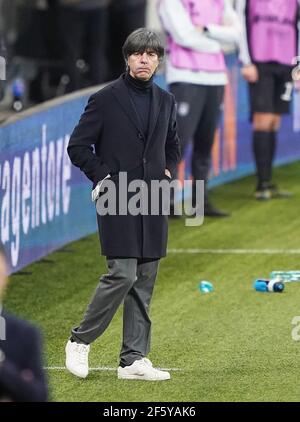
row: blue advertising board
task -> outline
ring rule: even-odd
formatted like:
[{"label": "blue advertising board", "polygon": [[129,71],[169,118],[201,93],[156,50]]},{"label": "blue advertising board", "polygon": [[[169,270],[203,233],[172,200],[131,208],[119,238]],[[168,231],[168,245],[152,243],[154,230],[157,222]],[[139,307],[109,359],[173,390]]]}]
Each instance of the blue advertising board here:
[{"label": "blue advertising board", "polygon": [[[66,149],[70,135],[82,112],[92,89],[73,96],[67,96],[31,111],[29,115],[22,115],[17,119],[0,126],[0,238],[5,247],[11,272],[15,272],[66,244],[96,231],[96,212],[90,196],[91,184],[79,170],[71,165]],[[254,172],[251,145],[251,128],[248,111],[247,86],[241,79],[239,70],[234,58],[228,58],[230,82],[226,90],[221,128],[216,137],[212,159],[211,186],[233,180]],[[286,163],[300,158],[300,95],[296,94],[292,115],[284,118],[280,133],[277,160],[278,164]],[[190,169],[189,161],[190,148],[182,165],[181,177],[189,177]],[[164,80],[158,79],[158,83],[162,85]]]},{"label": "blue advertising board", "polygon": [[63,100],[61,104],[50,106],[47,110],[37,112],[13,122],[0,127],[0,238],[5,247],[11,271],[16,271],[44,256],[67,243],[95,231],[96,227],[96,217],[95,210],[90,198],[91,184],[78,169],[71,165],[66,149],[70,135],[82,112],[89,96],[85,95],[76,99]]}]

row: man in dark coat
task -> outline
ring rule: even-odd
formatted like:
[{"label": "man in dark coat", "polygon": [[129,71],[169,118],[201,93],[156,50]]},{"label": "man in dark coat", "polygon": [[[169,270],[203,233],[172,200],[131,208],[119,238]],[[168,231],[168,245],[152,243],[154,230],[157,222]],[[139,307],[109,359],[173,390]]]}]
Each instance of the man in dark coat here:
[{"label": "man in dark coat", "polygon": [[2,311],[1,304],[1,300],[5,290],[7,282],[6,271],[6,265],[4,251],[0,244],[0,402],[10,402],[14,401],[23,402],[43,402],[47,400],[47,385],[42,362],[42,356],[40,334],[37,328],[32,326],[25,322],[6,312]]},{"label": "man in dark coat", "polygon": [[[148,312],[160,258],[166,255],[167,237],[167,217],[161,212],[156,215],[142,212],[138,213],[121,212],[121,200],[117,202],[117,213],[99,213],[98,205],[103,195],[101,188],[106,179],[114,184],[119,194],[124,195],[131,181],[140,180],[142,188],[149,187],[153,180],[170,180],[180,158],[179,141],[176,130],[176,114],[174,97],[153,83],[153,76],[165,52],[157,35],[142,27],[130,34],[124,44],[123,51],[127,71],[115,81],[90,97],[88,104],[70,139],[68,151],[72,163],[80,168],[93,183],[93,193],[96,200],[100,194],[97,204],[99,230],[102,252],[107,258],[108,274],[103,275],[80,325],[72,330],[72,335],[66,346],[66,365],[68,370],[75,375],[84,378],[88,375],[88,356],[90,344],[103,333],[112,319],[120,304],[124,301],[123,331],[123,341],[117,378],[126,379],[163,380],[171,378],[168,372],[155,369],[146,357],[150,347],[150,333],[151,323]],[[132,193],[128,193],[127,205],[133,197]]]}]

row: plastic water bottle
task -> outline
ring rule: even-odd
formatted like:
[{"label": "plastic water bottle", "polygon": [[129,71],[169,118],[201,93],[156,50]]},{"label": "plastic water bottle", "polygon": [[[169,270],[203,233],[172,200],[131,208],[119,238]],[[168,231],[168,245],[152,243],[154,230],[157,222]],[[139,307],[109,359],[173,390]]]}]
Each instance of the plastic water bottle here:
[{"label": "plastic water bottle", "polygon": [[12,106],[14,110],[18,112],[22,110],[24,106],[23,102],[24,100],[25,88],[25,84],[22,78],[18,78],[13,82],[12,87],[13,102]]},{"label": "plastic water bottle", "polygon": [[285,282],[300,281],[300,270],[295,270],[291,271],[272,271],[270,274],[270,279],[274,279],[279,278],[283,281]]},{"label": "plastic water bottle", "polygon": [[7,54],[5,42],[4,37],[1,33],[0,35],[0,101],[4,98],[5,94],[6,84],[6,64]]},{"label": "plastic water bottle", "polygon": [[199,290],[203,293],[209,293],[213,291],[214,290],[213,285],[213,284],[207,281],[201,281],[199,284]]},{"label": "plastic water bottle", "polygon": [[277,292],[279,293],[283,291],[285,286],[284,285],[283,280],[282,282],[279,278],[275,278],[270,280],[268,279],[259,279],[255,280],[253,286],[256,291],[265,292]]}]

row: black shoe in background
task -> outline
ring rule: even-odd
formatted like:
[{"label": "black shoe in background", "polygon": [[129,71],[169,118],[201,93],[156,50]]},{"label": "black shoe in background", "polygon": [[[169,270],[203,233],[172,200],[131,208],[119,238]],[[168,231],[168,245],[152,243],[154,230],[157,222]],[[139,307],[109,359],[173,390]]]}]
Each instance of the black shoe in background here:
[{"label": "black shoe in background", "polygon": [[275,199],[284,199],[289,198],[293,196],[291,192],[283,191],[279,190],[277,186],[276,185],[269,182],[264,182],[258,184],[254,195],[257,200],[266,201],[266,200]]},{"label": "black shoe in background", "polygon": [[274,184],[270,184],[269,187],[269,189],[271,193],[271,197],[275,199],[283,199],[292,197],[293,195],[292,193],[287,191],[283,191],[279,190],[279,188]]}]

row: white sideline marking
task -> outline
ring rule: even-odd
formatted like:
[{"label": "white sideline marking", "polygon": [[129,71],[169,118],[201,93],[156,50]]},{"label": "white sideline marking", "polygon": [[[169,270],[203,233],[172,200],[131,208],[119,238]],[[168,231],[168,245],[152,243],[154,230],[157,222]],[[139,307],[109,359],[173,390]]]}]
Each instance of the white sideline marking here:
[{"label": "white sideline marking", "polygon": [[[117,371],[117,368],[115,367],[93,367],[88,369],[90,370],[88,371]],[[48,367],[44,367],[45,370],[51,370],[62,371],[67,370],[66,367],[52,366]],[[177,368],[156,368],[158,369],[170,371],[180,371],[183,369]]]},{"label": "white sideline marking", "polygon": [[296,255],[300,254],[300,249],[169,249],[167,253],[180,254],[178,253],[185,254],[281,254],[290,255],[294,254]]}]

